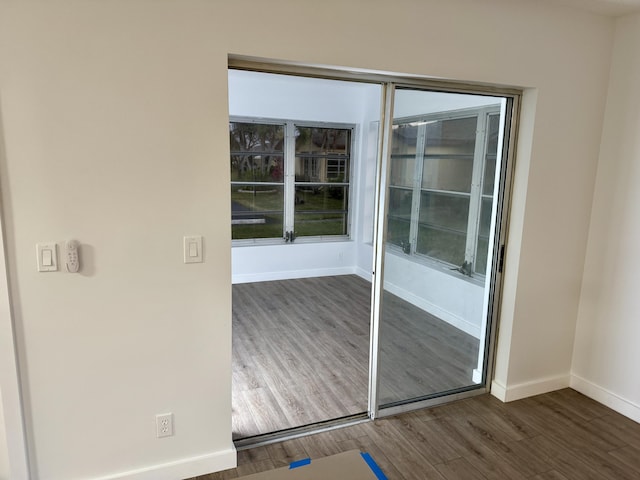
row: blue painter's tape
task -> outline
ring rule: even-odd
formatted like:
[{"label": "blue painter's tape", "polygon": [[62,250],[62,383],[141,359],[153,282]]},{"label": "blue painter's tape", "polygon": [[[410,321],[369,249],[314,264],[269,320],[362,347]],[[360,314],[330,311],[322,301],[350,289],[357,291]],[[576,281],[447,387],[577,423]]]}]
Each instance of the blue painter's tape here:
[{"label": "blue painter's tape", "polygon": [[311,463],[311,459],[309,458],[304,459],[300,460],[290,463],[289,469],[294,469],[303,466],[308,465]]},{"label": "blue painter's tape", "polygon": [[362,457],[375,475],[378,480],[388,480],[386,476],[370,455],[371,454],[365,453],[361,453]]}]

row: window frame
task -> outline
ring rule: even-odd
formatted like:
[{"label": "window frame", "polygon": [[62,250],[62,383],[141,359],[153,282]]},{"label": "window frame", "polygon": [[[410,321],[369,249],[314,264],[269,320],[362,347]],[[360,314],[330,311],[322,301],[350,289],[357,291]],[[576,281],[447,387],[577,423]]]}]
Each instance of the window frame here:
[{"label": "window frame", "polygon": [[[479,240],[481,207],[483,199],[493,199],[495,193],[488,195],[483,194],[485,165],[488,158],[489,133],[488,129],[491,115],[501,115],[501,104],[459,109],[441,112],[397,118],[393,122],[394,126],[418,122],[418,130],[416,135],[414,176],[412,186],[394,185],[389,181],[389,191],[410,191],[412,196],[408,245],[399,245],[386,241],[386,247],[389,252],[399,255],[409,256],[416,261],[430,267],[435,267],[443,271],[451,272],[460,271],[461,265],[457,265],[417,251],[420,219],[420,210],[422,194],[426,192],[469,198],[469,205],[465,243],[464,261],[471,263],[471,274],[464,274],[465,278],[483,280],[486,274],[476,272],[476,259]],[[422,180],[425,159],[429,157],[425,151],[427,125],[434,122],[466,118],[476,116],[476,133],[473,156],[471,184],[469,193],[442,189],[422,188]],[[395,156],[392,152],[391,159]]]},{"label": "window frame", "polygon": [[[295,177],[296,147],[296,139],[295,132],[297,127],[308,128],[325,128],[349,130],[350,134],[348,161],[348,177],[346,181],[333,184],[348,189],[347,206],[345,214],[346,234],[340,235],[319,235],[295,237],[294,243],[317,243],[350,241],[352,236],[353,200],[357,197],[354,191],[354,164],[358,161],[357,152],[357,124],[350,123],[303,120],[242,116],[231,115],[228,123],[248,123],[270,125],[280,125],[284,126],[283,171],[283,184],[277,183],[261,182],[261,185],[283,185],[283,229],[280,237],[232,239],[232,246],[282,245],[288,243],[285,237],[287,231],[295,231],[295,189],[298,184]],[[251,182],[242,182],[230,181],[230,186],[241,184],[251,184]],[[323,185],[328,182],[311,182],[312,185]],[[230,150],[230,157],[235,153]]]}]

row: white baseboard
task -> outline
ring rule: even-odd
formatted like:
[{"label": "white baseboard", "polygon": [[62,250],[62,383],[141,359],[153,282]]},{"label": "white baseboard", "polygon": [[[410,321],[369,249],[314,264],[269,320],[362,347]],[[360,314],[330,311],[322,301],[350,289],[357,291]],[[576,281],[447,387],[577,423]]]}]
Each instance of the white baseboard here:
[{"label": "white baseboard", "polygon": [[94,479],[96,480],[177,480],[194,477],[237,467],[237,457],[235,447],[232,447],[226,450],[220,451],[205,455],[183,459],[175,461],[120,473],[105,476]]},{"label": "white baseboard", "polygon": [[360,267],[356,267],[354,273],[363,279],[369,282],[372,282],[373,278],[372,272],[370,270],[366,270]]},{"label": "white baseboard", "polygon": [[502,402],[506,402],[506,388],[502,383],[495,380],[494,379],[491,383],[490,393],[495,397],[502,401]]},{"label": "white baseboard", "polygon": [[569,387],[570,383],[569,375],[559,375],[561,376],[549,377],[538,380],[507,386],[495,380],[491,383],[491,394],[502,401],[507,402],[513,401]]},{"label": "white baseboard", "polygon": [[389,292],[412,304],[461,330],[466,333],[480,339],[480,327],[422,298],[401,288],[394,284],[385,281],[385,289]]},{"label": "white baseboard", "polygon": [[640,424],[640,405],[639,405],[616,394],[577,375],[573,374],[570,377],[570,386],[575,390],[587,396],[625,416]]},{"label": "white baseboard", "polygon": [[235,284],[292,279],[317,277],[352,274],[356,273],[354,266],[342,267],[316,269],[310,269],[270,272],[266,272],[247,274],[232,275],[232,283]]}]

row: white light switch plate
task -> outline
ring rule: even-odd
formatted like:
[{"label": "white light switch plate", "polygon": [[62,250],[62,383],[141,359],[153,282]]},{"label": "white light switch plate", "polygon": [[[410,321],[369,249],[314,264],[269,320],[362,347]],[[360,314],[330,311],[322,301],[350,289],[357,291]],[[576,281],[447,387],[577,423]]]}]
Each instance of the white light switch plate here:
[{"label": "white light switch plate", "polygon": [[37,270],[40,272],[58,271],[57,243],[40,243],[36,245],[37,259]]},{"label": "white light switch plate", "polygon": [[198,235],[192,236],[185,236],[183,248],[184,252],[184,263],[203,263],[203,240],[202,236]]}]

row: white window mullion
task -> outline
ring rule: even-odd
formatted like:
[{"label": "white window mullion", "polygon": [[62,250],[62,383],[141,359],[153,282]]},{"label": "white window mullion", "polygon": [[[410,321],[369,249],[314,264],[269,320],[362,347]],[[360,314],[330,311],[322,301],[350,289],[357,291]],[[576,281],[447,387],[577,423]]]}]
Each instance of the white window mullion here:
[{"label": "white window mullion", "polygon": [[295,218],[295,153],[295,126],[293,122],[285,122],[285,129],[284,165],[284,232],[294,232]]},{"label": "white window mullion", "polygon": [[468,222],[465,252],[465,261],[474,266],[476,252],[481,201],[481,192],[486,146],[487,116],[485,111],[478,113],[473,164]]},{"label": "white window mullion", "polygon": [[410,247],[410,253],[415,255],[417,246],[418,233],[421,196],[421,192],[423,169],[425,153],[426,131],[426,123],[421,121],[421,125],[418,127],[416,147],[416,151],[412,200],[410,233],[409,237]]}]

